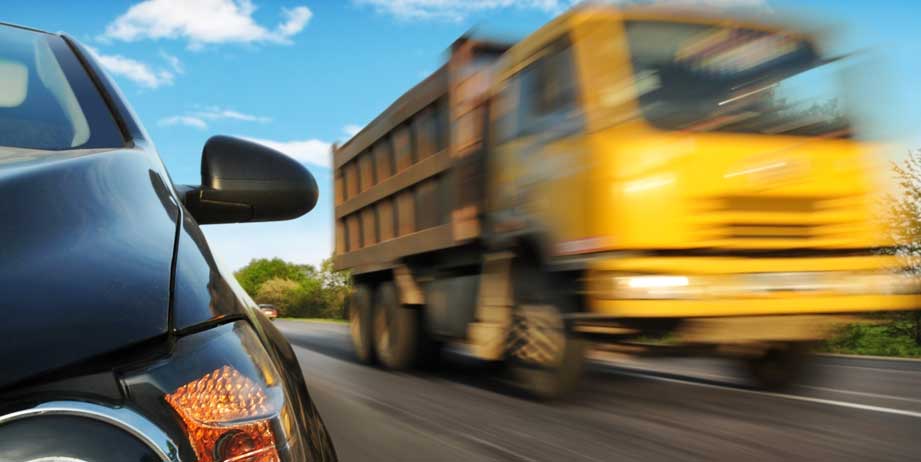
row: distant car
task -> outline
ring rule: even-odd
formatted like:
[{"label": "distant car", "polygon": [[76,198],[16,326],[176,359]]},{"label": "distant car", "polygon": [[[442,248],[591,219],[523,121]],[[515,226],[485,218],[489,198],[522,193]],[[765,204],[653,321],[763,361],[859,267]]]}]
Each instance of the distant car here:
[{"label": "distant car", "polygon": [[263,313],[266,317],[272,320],[276,319],[278,316],[278,311],[273,305],[269,304],[259,304],[259,308]]},{"label": "distant car", "polygon": [[199,224],[290,219],[312,210],[319,194],[313,177],[300,163],[261,145],[229,137],[213,137],[203,146],[201,186],[174,186],[141,124],[90,52],[69,37],[0,23],[0,209],[0,338],[0,460],[35,461],[335,461],[336,455],[324,425],[306,389],[304,378],[291,346],[230,275],[217,266]]}]

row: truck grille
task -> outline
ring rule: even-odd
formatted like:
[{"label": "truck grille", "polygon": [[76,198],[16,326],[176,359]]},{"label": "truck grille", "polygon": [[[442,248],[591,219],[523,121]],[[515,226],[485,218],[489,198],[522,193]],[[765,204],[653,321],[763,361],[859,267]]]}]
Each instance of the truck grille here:
[{"label": "truck grille", "polygon": [[864,212],[862,195],[829,197],[732,195],[716,197],[702,200],[693,220],[702,247],[755,248],[789,248],[849,245],[855,238],[855,233],[863,232],[863,224],[859,219]]},{"label": "truck grille", "polygon": [[808,239],[814,236],[815,226],[803,224],[783,223],[773,223],[769,224],[753,222],[744,222],[742,223],[729,223],[724,226],[724,237],[730,239],[776,239],[795,240]]},{"label": "truck grille", "polygon": [[744,212],[761,212],[804,213],[810,213],[816,211],[819,206],[820,199],[803,197],[774,197],[752,196],[726,196],[717,199],[717,210],[724,210]]}]

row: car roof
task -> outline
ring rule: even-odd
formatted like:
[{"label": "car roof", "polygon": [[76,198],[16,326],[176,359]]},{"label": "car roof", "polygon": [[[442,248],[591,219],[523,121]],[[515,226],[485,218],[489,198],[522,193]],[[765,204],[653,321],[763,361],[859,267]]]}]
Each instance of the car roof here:
[{"label": "car roof", "polygon": [[31,27],[2,21],[0,21],[0,26],[4,26],[9,27],[35,32],[51,35],[59,35],[55,34],[43,30]]}]

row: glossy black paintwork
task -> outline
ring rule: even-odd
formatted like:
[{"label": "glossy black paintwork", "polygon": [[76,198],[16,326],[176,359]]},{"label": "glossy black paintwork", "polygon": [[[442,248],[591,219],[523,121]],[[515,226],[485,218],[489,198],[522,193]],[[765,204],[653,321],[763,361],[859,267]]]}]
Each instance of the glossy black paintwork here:
[{"label": "glossy black paintwork", "polygon": [[[5,317],[0,327],[0,390],[9,391],[10,385],[40,377],[96,360],[165,335],[169,328],[172,255],[180,209],[164,167],[124,100],[88,53],[76,51],[73,59],[60,60],[68,73],[86,73],[95,87],[81,91],[98,91],[122,133],[123,146],[116,149],[43,152],[3,148],[0,153],[0,303]],[[63,53],[76,46],[70,39],[52,40],[56,52]]]},{"label": "glossy black paintwork", "polygon": [[189,214],[185,212],[178,238],[178,246],[176,260],[176,273],[174,295],[174,327],[179,331],[221,317],[246,315],[247,311],[257,309],[250,301],[248,297],[238,285],[232,274],[224,274],[217,263],[200,228]]},{"label": "glossy black paintwork", "polygon": [[315,180],[308,169],[294,159],[266,146],[246,139],[217,135],[208,139],[202,153],[200,186],[184,187],[183,202],[199,224],[213,224],[285,220],[298,217],[310,211],[315,206],[318,196],[318,188]]},{"label": "glossy black paintwork", "polygon": [[128,433],[103,422],[82,417],[54,415],[16,421],[0,428],[0,460],[13,461],[49,460],[46,457],[65,456],[78,461],[111,462],[155,462],[160,458],[148,447]]},{"label": "glossy black paintwork", "polygon": [[139,148],[98,152],[45,153],[40,157],[25,156],[0,158],[0,270],[0,295],[4,307],[0,334],[0,388],[42,372],[77,362],[167,333],[173,245],[179,208],[149,152]]},{"label": "glossy black paintwork", "polygon": [[[116,379],[105,372],[149,364],[169,355],[179,338],[238,320],[247,320],[282,375],[298,419],[304,451],[293,460],[335,461],[336,455],[326,429],[308,393],[305,380],[291,346],[239,286],[231,274],[220,269],[197,223],[181,205],[170,179],[146,133],[120,92],[81,45],[65,37],[104,97],[125,138],[127,147],[106,151],[41,153],[20,151],[0,153],[0,304],[4,312],[0,331],[0,414],[46,399],[69,398],[124,405],[129,396],[118,397],[119,388],[99,387],[98,378]],[[174,426],[166,429],[177,438],[183,437]]]}]

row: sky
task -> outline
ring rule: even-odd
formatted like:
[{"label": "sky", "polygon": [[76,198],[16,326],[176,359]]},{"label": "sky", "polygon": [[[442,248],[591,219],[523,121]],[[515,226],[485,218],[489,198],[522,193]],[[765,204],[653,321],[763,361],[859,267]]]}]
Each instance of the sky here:
[{"label": "sky", "polygon": [[[321,196],[316,208],[300,219],[283,222],[202,226],[216,255],[233,270],[256,258],[279,257],[293,262],[316,264],[331,254],[333,221],[329,144],[344,141],[442,63],[445,49],[457,38],[472,28],[491,36],[522,38],[570,6],[573,0],[130,0],[79,3],[71,0],[3,0],[0,21],[66,33],[92,48],[105,69],[115,80],[151,136],[175,184],[199,184],[200,152],[208,137],[218,134],[240,136],[263,142],[298,159],[310,169],[319,183]],[[860,74],[855,88],[868,108],[873,132],[892,141],[892,159],[921,146],[921,31],[911,0],[852,1],[814,0],[646,0],[723,9],[746,9],[758,15],[798,18],[831,27],[837,52],[860,51],[873,70]]]}]

